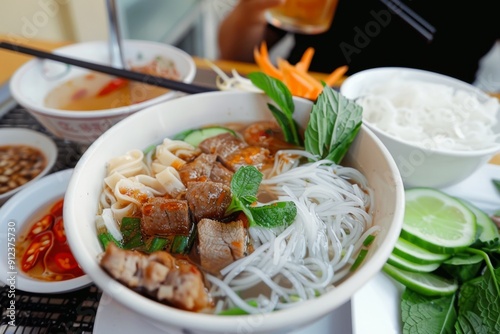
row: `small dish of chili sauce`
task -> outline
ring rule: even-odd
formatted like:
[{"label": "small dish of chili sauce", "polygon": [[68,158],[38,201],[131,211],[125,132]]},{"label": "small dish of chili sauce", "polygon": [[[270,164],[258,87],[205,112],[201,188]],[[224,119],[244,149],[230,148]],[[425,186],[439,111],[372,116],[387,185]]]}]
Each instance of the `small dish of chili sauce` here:
[{"label": "small dish of chili sauce", "polygon": [[42,210],[31,222],[26,225],[27,229],[21,234],[16,244],[16,251],[18,267],[27,275],[32,278],[47,281],[60,281],[70,279],[85,275],[74,257],[68,244],[64,228],[63,213],[63,205],[64,199],[60,198]]}]

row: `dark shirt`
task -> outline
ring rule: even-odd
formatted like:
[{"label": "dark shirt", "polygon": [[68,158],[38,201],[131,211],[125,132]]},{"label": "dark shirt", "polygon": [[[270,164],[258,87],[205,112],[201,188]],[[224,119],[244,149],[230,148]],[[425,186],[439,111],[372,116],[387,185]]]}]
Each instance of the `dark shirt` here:
[{"label": "dark shirt", "polygon": [[433,40],[429,42],[381,2],[374,0],[340,0],[331,28],[327,32],[316,35],[295,35],[295,44],[289,56],[289,61],[293,64],[299,61],[307,47],[312,46],[316,49],[310,70],[327,73],[342,65],[349,65],[348,75],[368,68],[391,66],[416,68],[428,70],[452,76],[467,82],[474,82],[479,59],[491,49],[496,39],[500,38],[500,0],[459,1],[443,0],[438,1],[426,0],[405,1],[406,4],[436,28]]}]

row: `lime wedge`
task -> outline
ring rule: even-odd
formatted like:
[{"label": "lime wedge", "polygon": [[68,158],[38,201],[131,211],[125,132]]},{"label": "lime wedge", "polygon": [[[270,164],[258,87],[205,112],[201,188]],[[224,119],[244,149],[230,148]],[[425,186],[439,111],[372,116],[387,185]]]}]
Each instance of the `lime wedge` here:
[{"label": "lime wedge", "polygon": [[472,211],[455,198],[444,193],[436,189],[428,188],[413,188],[405,191],[406,200],[404,220],[401,233],[401,237],[417,245],[436,253],[453,254],[461,251],[471,245],[476,240],[476,217]]},{"label": "lime wedge", "polygon": [[450,295],[456,292],[458,288],[458,285],[456,281],[443,278],[432,273],[419,273],[402,270],[386,263],[383,267],[383,271],[406,287],[420,294],[428,296],[445,296]]}]

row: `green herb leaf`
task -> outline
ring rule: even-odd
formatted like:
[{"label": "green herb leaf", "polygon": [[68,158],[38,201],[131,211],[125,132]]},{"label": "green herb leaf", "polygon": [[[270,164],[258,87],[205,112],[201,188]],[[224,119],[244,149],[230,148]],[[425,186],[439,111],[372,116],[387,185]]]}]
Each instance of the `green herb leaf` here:
[{"label": "green herb leaf", "polygon": [[[492,272],[488,270],[482,275],[463,284],[460,291],[458,302],[458,325],[464,332],[485,333],[500,333],[500,322],[497,320],[500,319],[500,295],[498,291],[498,281],[500,281],[500,267]],[[477,331],[477,329],[483,329],[486,331]]]},{"label": "green herb leaf", "polygon": [[299,128],[293,117],[295,107],[292,94],[286,85],[281,81],[265,74],[261,72],[255,72],[248,74],[248,77],[254,85],[264,91],[268,97],[269,97],[277,104],[278,108],[274,105],[268,104],[271,111],[276,119],[282,130],[286,141],[297,146],[302,146],[302,140],[299,134]]},{"label": "green herb leaf", "polygon": [[247,217],[250,226],[255,226],[272,227],[291,224],[296,216],[296,208],[294,202],[280,202],[257,207],[250,206],[257,201],[256,197],[258,189],[264,175],[254,166],[243,166],[238,169],[233,176],[230,186],[232,195],[232,200],[230,205],[226,211],[226,215],[238,211],[243,211]]},{"label": "green herb leaf", "polygon": [[263,177],[262,173],[254,166],[244,166],[239,168],[235,174],[234,174],[230,185],[232,194],[240,199],[245,204],[251,204],[257,200],[256,196],[258,189]]},{"label": "green herb leaf", "polygon": [[305,132],[305,149],[309,152],[315,155],[320,159],[328,159],[338,164],[343,158],[352,142],[356,136],[361,126],[362,120],[362,107],[356,103],[346,98],[330,87],[325,86],[322,92],[313,106],[308,126]]},{"label": "green herb leaf", "polygon": [[493,179],[492,181],[494,185],[498,191],[499,193],[500,191],[500,179]]},{"label": "green herb leaf", "polygon": [[402,295],[401,306],[401,315],[403,323],[403,333],[454,333],[453,327],[457,317],[456,311],[454,307],[455,294],[448,296],[435,298],[421,295],[409,289],[405,289]]},{"label": "green herb leaf", "polygon": [[287,226],[291,224],[294,220],[297,213],[297,209],[295,203],[286,201],[287,202],[279,202],[262,206],[254,207],[249,207],[249,210],[252,216],[255,223],[256,224],[263,227],[271,228],[279,226]]}]

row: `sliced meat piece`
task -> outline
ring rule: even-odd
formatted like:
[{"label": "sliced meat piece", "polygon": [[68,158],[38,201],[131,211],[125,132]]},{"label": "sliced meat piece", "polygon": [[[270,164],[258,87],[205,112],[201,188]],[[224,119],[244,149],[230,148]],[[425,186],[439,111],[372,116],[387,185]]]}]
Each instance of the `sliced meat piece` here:
[{"label": "sliced meat piece", "polygon": [[182,182],[187,187],[189,182],[199,181],[202,182],[210,180],[210,181],[223,183],[229,186],[234,173],[230,170],[223,166],[220,162],[216,161],[217,155],[202,153],[197,158],[190,162],[183,165],[178,171]]},{"label": "sliced meat piece", "polygon": [[234,174],[233,172],[224,166],[219,162],[215,162],[211,171],[210,178],[211,181],[216,182],[222,183],[228,186],[230,186],[231,181]]},{"label": "sliced meat piece", "polygon": [[141,229],[144,234],[152,236],[153,235],[164,236],[183,235],[188,236],[192,226],[192,224],[190,217],[188,203],[186,200],[169,199],[162,197],[154,197],[149,199],[142,207],[142,212]]},{"label": "sliced meat piece", "polygon": [[194,181],[205,181],[209,179],[212,169],[216,161],[217,156],[213,154],[209,154],[201,153],[197,158],[190,162],[185,164],[178,170],[180,178],[184,185],[187,187],[188,183]]},{"label": "sliced meat piece", "polygon": [[203,218],[219,219],[223,218],[227,208],[228,208],[231,203],[231,191],[229,187],[221,183],[208,181],[206,182],[189,182],[186,193],[186,199],[195,221],[198,222]]},{"label": "sliced meat piece", "polygon": [[210,154],[214,154],[223,160],[230,156],[234,152],[238,150],[248,146],[245,142],[230,133],[223,133],[209,138],[208,138],[201,142],[198,147],[200,148],[202,152]]},{"label": "sliced meat piece", "polygon": [[283,132],[280,127],[276,122],[272,121],[262,121],[253,123],[246,127],[243,132],[243,136],[247,144],[254,146],[259,146],[263,147],[268,148],[273,156],[278,150],[285,149],[289,149],[297,147],[287,142],[284,138]]},{"label": "sliced meat piece", "polygon": [[252,165],[261,170],[263,166],[271,162],[271,158],[270,151],[266,148],[255,146],[249,146],[237,151],[236,151],[222,161],[223,165],[230,169],[234,171],[238,170],[240,167],[245,166]]},{"label": "sliced meat piece", "polygon": [[148,255],[135,251],[119,249],[114,243],[110,243],[100,261],[101,266],[114,278],[127,286],[160,302],[190,311],[198,311],[212,307],[211,299],[204,285],[202,274],[196,266],[185,260],[175,258],[167,252],[161,251]]},{"label": "sliced meat piece", "polygon": [[200,256],[201,266],[210,273],[217,275],[225,267],[235,261],[247,255],[249,251],[247,245],[248,241],[247,232],[243,222],[239,220],[228,223],[222,223],[218,221],[210,219],[202,219],[197,226],[199,244],[198,249]]},{"label": "sliced meat piece", "polygon": [[232,171],[236,171],[239,167],[247,165],[253,165],[260,169],[265,163],[269,162],[270,156],[269,150],[265,148],[256,146],[250,146],[240,139],[228,133],[225,133],[206,139],[199,144],[199,148],[206,153],[215,154],[224,166]]}]

